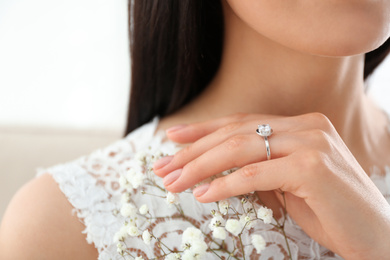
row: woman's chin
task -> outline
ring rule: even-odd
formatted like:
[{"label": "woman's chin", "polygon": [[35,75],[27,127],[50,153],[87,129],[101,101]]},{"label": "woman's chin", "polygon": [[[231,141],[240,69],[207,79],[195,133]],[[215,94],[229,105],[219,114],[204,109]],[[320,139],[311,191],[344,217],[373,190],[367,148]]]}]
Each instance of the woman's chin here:
[{"label": "woman's chin", "polygon": [[318,38],[311,41],[308,39],[302,42],[296,42],[296,46],[288,46],[297,50],[305,53],[309,53],[313,55],[323,56],[338,57],[343,57],[357,55],[366,53],[374,50],[379,47],[389,38],[388,34],[384,33],[378,36],[378,34],[374,35],[371,33],[363,33],[359,35],[353,34],[345,35],[341,37],[318,39]]}]

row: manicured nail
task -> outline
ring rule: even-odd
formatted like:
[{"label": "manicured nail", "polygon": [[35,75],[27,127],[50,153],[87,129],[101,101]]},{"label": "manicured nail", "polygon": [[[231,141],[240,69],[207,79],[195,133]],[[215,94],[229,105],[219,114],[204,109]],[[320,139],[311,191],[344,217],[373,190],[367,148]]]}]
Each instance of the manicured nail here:
[{"label": "manicured nail", "polygon": [[179,178],[182,172],[182,169],[177,169],[179,170],[176,170],[170,173],[166,176],[164,177],[163,182],[164,186],[167,186],[171,184]]},{"label": "manicured nail", "polygon": [[173,158],[173,156],[168,156],[164,157],[160,159],[155,162],[154,161],[153,168],[155,170],[157,170],[163,167],[171,162]]},{"label": "manicured nail", "polygon": [[166,130],[167,133],[172,133],[176,131],[180,130],[186,127],[188,125],[186,124],[182,124],[178,125],[171,127],[167,129]]},{"label": "manicured nail", "polygon": [[208,183],[204,184],[200,186],[199,186],[193,190],[193,193],[195,197],[199,197],[203,195],[205,193],[206,193],[210,186],[210,185],[211,184]]}]

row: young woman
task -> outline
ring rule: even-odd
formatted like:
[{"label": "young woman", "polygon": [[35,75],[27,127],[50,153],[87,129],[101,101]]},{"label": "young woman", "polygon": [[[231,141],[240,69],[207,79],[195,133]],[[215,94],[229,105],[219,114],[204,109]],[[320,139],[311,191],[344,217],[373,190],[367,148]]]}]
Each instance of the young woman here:
[{"label": "young woman", "polygon": [[[220,0],[135,0],[130,6],[132,58],[132,89],[126,137],[113,145],[72,162],[47,169],[20,190],[9,205],[0,230],[0,259],[141,259],[181,257],[185,259],[218,259],[223,256],[235,259],[388,259],[390,255],[390,169],[390,137],[388,116],[365,95],[365,80],[390,51],[390,2],[365,0],[344,1]],[[133,171],[141,168],[146,172],[144,177]],[[140,213],[135,214],[131,204],[140,207]],[[168,207],[163,201],[166,197],[174,206]],[[149,162],[150,153],[159,157]],[[157,193],[163,187],[171,193]],[[180,205],[173,193],[180,193]],[[144,152],[143,156],[136,156],[136,152]],[[152,162],[155,177],[149,167]],[[191,192],[183,192],[197,185]],[[194,237],[202,239],[194,243]]]}]

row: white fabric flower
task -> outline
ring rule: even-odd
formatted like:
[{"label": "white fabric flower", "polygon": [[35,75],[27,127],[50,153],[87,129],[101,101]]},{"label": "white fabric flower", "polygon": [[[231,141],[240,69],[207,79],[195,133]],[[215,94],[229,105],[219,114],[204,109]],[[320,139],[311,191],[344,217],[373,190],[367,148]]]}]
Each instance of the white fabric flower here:
[{"label": "white fabric flower", "polygon": [[258,209],[257,213],[257,217],[264,221],[265,224],[270,224],[272,222],[273,216],[273,212],[272,210],[262,206]]},{"label": "white fabric flower", "polygon": [[248,214],[255,213],[255,209],[251,203],[244,203],[243,206],[244,209],[244,213],[248,215]]},{"label": "white fabric flower", "polygon": [[127,231],[129,235],[135,237],[135,236],[139,236],[140,234],[139,230],[136,226],[132,225],[129,225]]},{"label": "white fabric flower", "polygon": [[126,192],[122,194],[121,199],[121,203],[124,204],[129,203],[131,198],[131,197],[130,193]]},{"label": "white fabric flower", "polygon": [[209,223],[209,227],[212,231],[213,230],[217,227],[219,227],[224,224],[225,221],[221,215],[216,214],[211,220],[210,225]]},{"label": "white fabric flower", "polygon": [[136,153],[134,157],[135,159],[139,161],[143,164],[146,162],[147,154],[145,151],[140,151]]},{"label": "white fabric flower", "polygon": [[124,250],[126,249],[124,249],[122,244],[120,243],[118,243],[117,246],[117,252],[122,255],[123,253],[124,255]]},{"label": "white fabric flower", "polygon": [[182,238],[182,242],[185,243],[191,243],[192,241],[203,240],[204,238],[203,234],[202,233],[200,230],[194,227],[188,227],[183,233]]},{"label": "white fabric flower", "polygon": [[166,197],[166,201],[168,205],[177,204],[175,205],[179,204],[179,196],[175,193],[168,192]]},{"label": "white fabric flower", "polygon": [[260,254],[261,251],[265,249],[266,245],[266,243],[263,237],[260,235],[254,234],[256,235],[252,235],[251,240],[252,244],[255,248],[258,254]]},{"label": "white fabric flower", "polygon": [[213,230],[213,234],[212,232],[214,238],[221,239],[223,240],[226,239],[226,232],[224,228],[222,227],[217,227]]},{"label": "white fabric flower", "polygon": [[218,202],[218,206],[221,214],[226,215],[228,211],[229,207],[229,201],[227,200],[222,200]]},{"label": "white fabric flower", "polygon": [[148,213],[149,211],[149,209],[147,205],[145,204],[143,204],[140,208],[139,210],[140,214],[144,215]]},{"label": "white fabric flower", "polygon": [[197,260],[204,259],[203,257],[206,253],[207,248],[207,244],[203,241],[199,240],[198,241],[194,241],[190,248],[184,251],[183,255],[182,256],[182,260]]},{"label": "white fabric flower", "polygon": [[125,176],[127,180],[133,187],[133,188],[137,189],[138,187],[142,185],[145,179],[146,178],[144,174],[140,172],[136,172],[132,167],[126,174]]},{"label": "white fabric flower", "polygon": [[136,189],[143,184],[146,177],[145,176],[143,173],[137,172],[131,182],[131,183],[135,189]]},{"label": "white fabric flower", "polygon": [[120,230],[119,231],[115,233],[114,238],[114,242],[124,241],[127,237],[128,235],[127,228],[126,226],[122,226]]},{"label": "white fabric flower", "polygon": [[131,218],[129,219],[128,220],[128,221],[126,225],[129,225],[136,226],[136,218]]},{"label": "white fabric flower", "polygon": [[174,260],[181,259],[181,257],[179,253],[171,253],[165,257],[165,260]]},{"label": "white fabric flower", "polygon": [[128,190],[133,188],[131,184],[127,179],[126,176],[122,175],[121,175],[119,179],[119,183],[121,187]]},{"label": "white fabric flower", "polygon": [[131,218],[135,216],[137,212],[137,209],[133,204],[129,203],[125,203],[127,204],[123,204],[120,211],[122,216],[126,217],[130,217]]},{"label": "white fabric flower", "polygon": [[184,252],[181,259],[184,260],[194,260],[201,259],[198,256],[194,255],[194,253],[192,251],[188,250],[184,251]]},{"label": "white fabric flower", "polygon": [[228,219],[225,226],[226,230],[233,234],[235,236],[236,236],[241,232],[242,228],[242,227],[239,221],[235,219]]},{"label": "white fabric flower", "polygon": [[204,254],[205,254],[208,247],[204,240],[204,236],[200,230],[196,228],[192,227],[188,227],[183,233],[182,238],[182,247],[184,251],[184,253],[182,257],[182,259],[201,259]]},{"label": "white fabric flower", "polygon": [[158,151],[156,152],[152,155],[152,159],[154,159],[150,161],[153,163],[157,160],[162,159],[160,158],[164,157],[164,153],[162,151]]},{"label": "white fabric flower", "polygon": [[152,236],[149,232],[148,230],[145,230],[142,235],[143,240],[145,243],[145,244],[149,245],[151,241],[152,237]]},{"label": "white fabric flower", "polygon": [[244,225],[247,230],[248,230],[252,228],[253,224],[253,222],[251,220],[250,216],[244,214],[240,216],[240,223],[242,227],[244,227]]},{"label": "white fabric flower", "polygon": [[123,255],[125,250],[121,248],[117,248],[117,252],[121,255]]},{"label": "white fabric flower", "polygon": [[206,252],[208,248],[207,244],[205,243],[203,239],[201,240],[196,240],[192,242],[190,250],[195,256],[199,256],[201,258]]}]

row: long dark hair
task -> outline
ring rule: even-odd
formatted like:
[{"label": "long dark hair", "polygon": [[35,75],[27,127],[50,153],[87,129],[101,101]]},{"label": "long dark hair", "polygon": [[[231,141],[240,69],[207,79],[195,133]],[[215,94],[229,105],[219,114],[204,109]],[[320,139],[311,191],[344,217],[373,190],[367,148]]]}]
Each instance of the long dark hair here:
[{"label": "long dark hair", "polygon": [[[131,60],[131,83],[130,102],[125,135],[150,120],[157,115],[161,117],[171,114],[198,95],[204,89],[214,76],[220,64],[222,52],[223,34],[223,17],[221,0],[129,0],[129,29]],[[384,59],[390,50],[390,38],[381,47],[366,54],[365,59],[364,78],[365,80]]]}]

